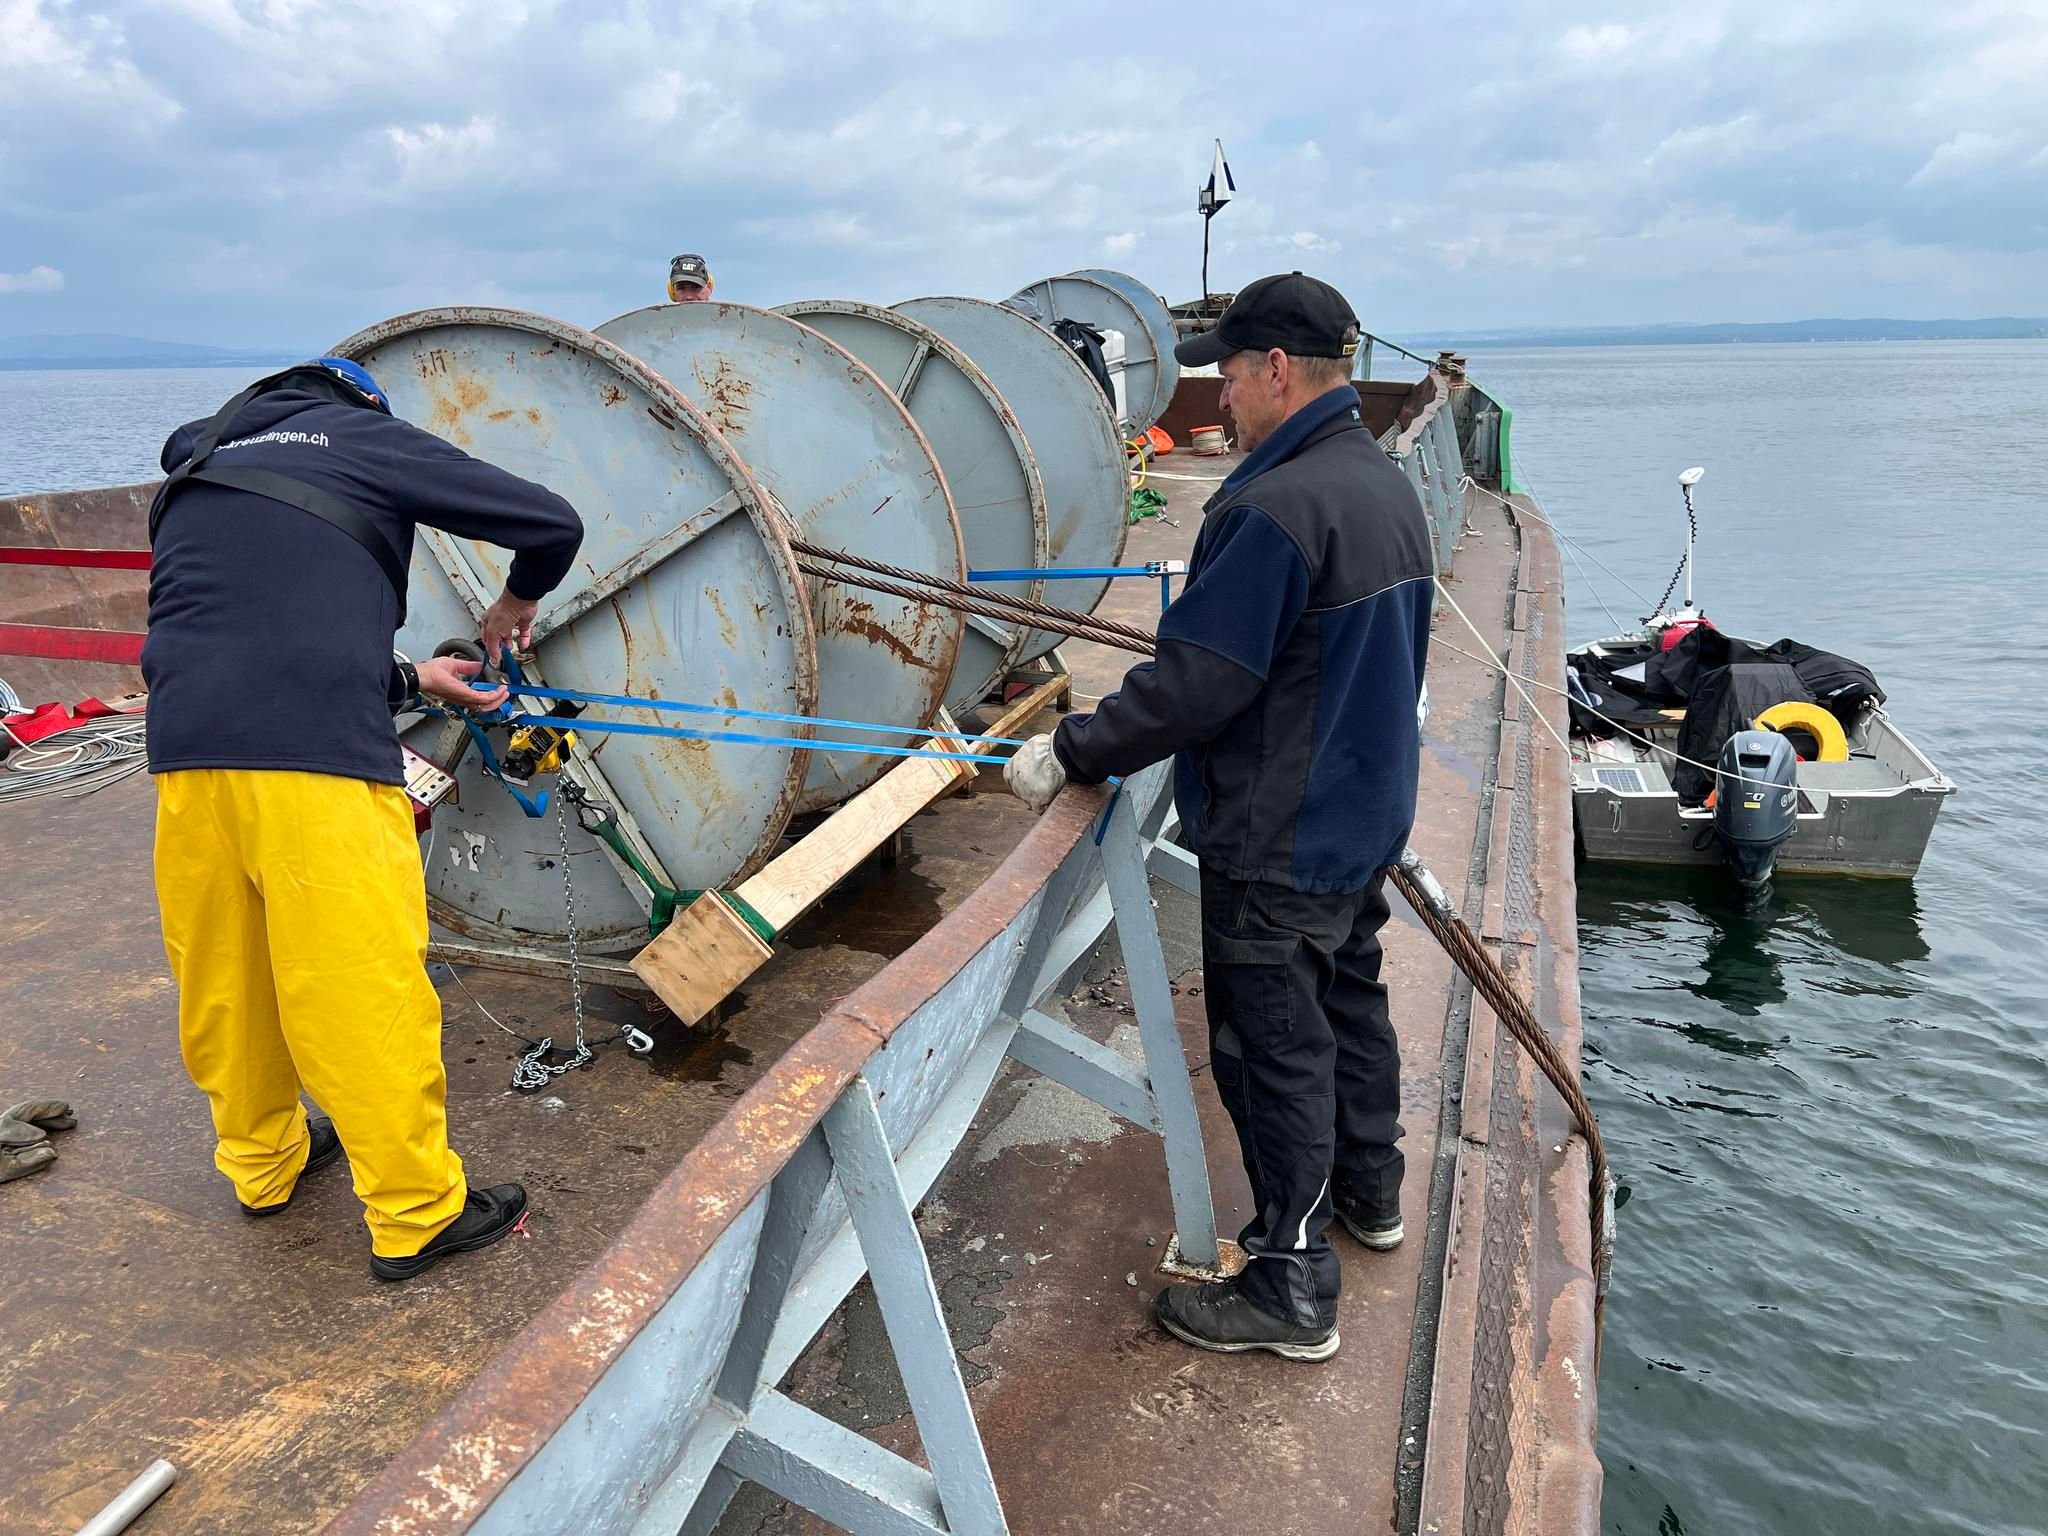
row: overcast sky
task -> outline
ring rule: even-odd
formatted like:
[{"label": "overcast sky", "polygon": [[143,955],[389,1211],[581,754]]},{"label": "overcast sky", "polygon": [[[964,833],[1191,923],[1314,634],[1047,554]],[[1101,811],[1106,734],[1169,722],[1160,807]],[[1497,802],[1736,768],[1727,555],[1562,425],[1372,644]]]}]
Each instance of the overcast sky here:
[{"label": "overcast sky", "polygon": [[1221,135],[1242,194],[1215,222],[1214,287],[1297,266],[1338,282],[1371,328],[1400,337],[1501,325],[2048,313],[2048,0],[1636,5],[1278,3],[1083,5],[1060,0],[708,0],[683,6],[500,0],[325,4],[309,0],[0,0],[0,333],[103,331],[230,345],[312,347],[402,310],[451,302],[510,303],[588,325],[660,296],[670,254],[702,251],[724,296],[765,305],[803,297],[1003,296],[1038,276],[1088,265],[1118,265],[1178,300],[1200,287],[1196,186]]}]

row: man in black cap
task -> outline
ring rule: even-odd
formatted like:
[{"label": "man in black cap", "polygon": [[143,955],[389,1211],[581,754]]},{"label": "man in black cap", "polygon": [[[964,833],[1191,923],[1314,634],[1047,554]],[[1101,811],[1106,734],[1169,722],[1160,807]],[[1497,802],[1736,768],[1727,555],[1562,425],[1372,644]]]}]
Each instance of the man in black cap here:
[{"label": "man in black cap", "polygon": [[704,257],[693,253],[676,255],[672,260],[667,290],[671,303],[706,302],[711,298],[714,282]]},{"label": "man in black cap", "polygon": [[1119,692],[1019,749],[1007,773],[1015,792],[1041,811],[1067,780],[1091,784],[1175,756],[1175,794],[1186,845],[1200,860],[1204,968],[1215,1083],[1237,1131],[1255,1208],[1239,1239],[1251,1257],[1237,1279],[1161,1291],[1155,1315],[1172,1334],[1199,1347],[1321,1361],[1337,1351],[1338,1258],[1326,1232],[1333,1215],[1367,1248],[1390,1249],[1402,1241],[1398,1050],[1380,972],[1385,870],[1401,853],[1413,820],[1419,765],[1419,703],[1430,623],[1433,565],[1428,526],[1415,494],[1363,426],[1350,378],[1360,330],[1350,306],[1333,287],[1297,272],[1264,278],[1244,288],[1213,330],[1176,347],[1183,365],[1218,364],[1244,459],[1208,502],[1184,590],[1158,624],[1156,660],[1132,669]]}]

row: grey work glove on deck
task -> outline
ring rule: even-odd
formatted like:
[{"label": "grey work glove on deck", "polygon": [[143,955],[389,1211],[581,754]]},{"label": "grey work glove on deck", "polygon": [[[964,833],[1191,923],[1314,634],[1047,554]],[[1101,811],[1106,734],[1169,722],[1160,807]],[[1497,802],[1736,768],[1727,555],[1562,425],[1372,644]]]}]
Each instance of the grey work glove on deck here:
[{"label": "grey work glove on deck", "polygon": [[20,1102],[0,1115],[0,1184],[38,1171],[56,1159],[56,1150],[48,1141],[48,1132],[73,1128],[76,1124],[67,1102],[55,1100],[33,1100]]},{"label": "grey work glove on deck", "polygon": [[1036,813],[1043,813],[1067,782],[1067,776],[1054,751],[1051,734],[1041,734],[1031,738],[1009,758],[1005,766],[1004,775],[1010,790]]}]

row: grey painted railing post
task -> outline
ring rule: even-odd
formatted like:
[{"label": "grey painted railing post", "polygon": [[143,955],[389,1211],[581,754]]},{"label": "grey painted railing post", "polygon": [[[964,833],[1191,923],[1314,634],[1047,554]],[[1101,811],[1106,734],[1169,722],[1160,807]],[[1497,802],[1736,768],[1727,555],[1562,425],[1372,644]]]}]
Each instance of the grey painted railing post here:
[{"label": "grey painted railing post", "polygon": [[1109,808],[1099,850],[1146,1060],[1147,1075],[1162,1131],[1181,1260],[1196,1267],[1213,1267],[1219,1260],[1212,1195],[1198,1114],[1177,1025],[1172,994],[1152,900],[1145,852],[1129,794],[1118,793]]},{"label": "grey painted railing post", "polygon": [[863,1074],[826,1113],[824,1131],[937,1488],[950,1536],[1006,1536],[1008,1529],[913,1212],[901,1184],[874,1093]]}]

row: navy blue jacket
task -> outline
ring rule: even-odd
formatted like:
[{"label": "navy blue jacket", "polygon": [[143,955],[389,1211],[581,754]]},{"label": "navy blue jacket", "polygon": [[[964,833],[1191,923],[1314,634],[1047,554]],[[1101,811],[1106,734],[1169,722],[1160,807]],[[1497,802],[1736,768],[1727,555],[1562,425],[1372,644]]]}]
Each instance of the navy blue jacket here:
[{"label": "navy blue jacket", "polygon": [[[148,690],[147,739],[151,772],[199,768],[302,770],[391,784],[404,782],[393,719],[397,598],[375,558],[345,532],[296,507],[239,489],[189,481],[170,499],[155,539],[143,671]],[[416,523],[515,551],[506,583],[515,596],[538,599],[561,582],[581,545],[582,523],[571,505],[550,491],[466,454],[438,437],[372,407],[287,386],[256,396],[224,430],[211,462],[276,471],[331,492],[369,518],[408,562]],[[189,459],[204,420],[181,426],[164,445],[161,462],[167,473]]]},{"label": "navy blue jacket", "polygon": [[1423,681],[1432,604],[1433,555],[1427,522],[1414,491],[1361,424],[1355,390],[1336,387],[1288,418],[1228,477],[1208,503],[1184,590],[1161,618],[1155,661],[1136,667],[1092,715],[1063,720],[1054,737],[1055,753],[1075,782],[1097,782],[1175,755],[1175,799],[1190,852],[1231,876],[1320,893],[1357,891],[1400,854],[1413,822],[1419,765],[1418,699]]}]

